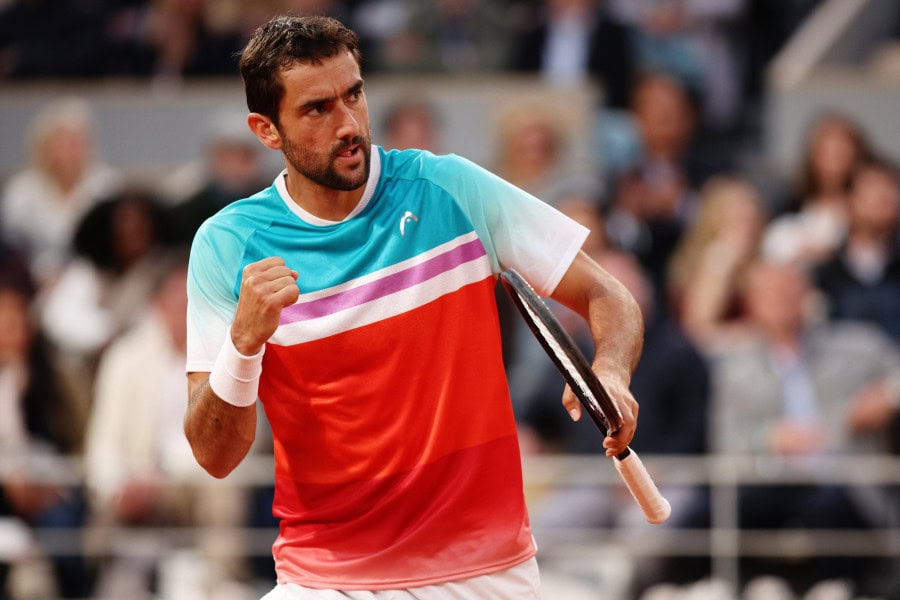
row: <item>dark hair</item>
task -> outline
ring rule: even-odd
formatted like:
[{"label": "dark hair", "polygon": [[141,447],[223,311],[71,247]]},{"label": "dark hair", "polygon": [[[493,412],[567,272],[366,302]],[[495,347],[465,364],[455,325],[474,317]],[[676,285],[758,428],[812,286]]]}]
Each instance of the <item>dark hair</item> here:
[{"label": "dark hair", "polygon": [[358,36],[336,19],[323,16],[277,16],[257,29],[241,53],[239,63],[240,72],[244,83],[246,99],[249,110],[269,117],[277,126],[279,106],[284,94],[281,72],[297,63],[320,64],[323,59],[334,57],[343,51],[349,51],[361,67],[361,56]]},{"label": "dark hair", "polygon": [[124,205],[133,204],[139,206],[144,212],[152,239],[151,243],[163,245],[168,242],[168,229],[166,215],[160,200],[153,192],[139,187],[129,187],[101,200],[84,214],[76,226],[72,241],[75,254],[87,259],[100,270],[118,273],[125,269],[117,252],[114,236],[117,214]]},{"label": "dark hair", "polygon": [[809,198],[822,192],[816,179],[813,162],[813,148],[817,137],[822,128],[828,125],[837,125],[845,130],[858,155],[855,164],[850,167],[848,174],[843,184],[843,190],[848,192],[852,173],[859,164],[868,161],[874,157],[874,151],[866,131],[863,126],[847,114],[836,110],[826,110],[816,115],[807,126],[804,136],[801,172],[798,186],[799,190],[791,209],[796,210]]},{"label": "dark hair", "polygon": [[849,177],[848,188],[849,191],[854,191],[859,183],[861,175],[873,171],[888,176],[900,185],[900,168],[889,158],[879,154],[873,153],[856,164]]},{"label": "dark hair", "polygon": [[33,300],[38,290],[37,282],[32,277],[26,256],[16,248],[0,240],[0,291],[11,290],[19,293],[29,300]]}]

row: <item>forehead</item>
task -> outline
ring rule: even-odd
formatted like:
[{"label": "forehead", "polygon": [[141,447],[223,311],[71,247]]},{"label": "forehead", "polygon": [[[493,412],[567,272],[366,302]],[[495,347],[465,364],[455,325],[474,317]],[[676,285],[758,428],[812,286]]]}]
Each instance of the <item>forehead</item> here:
[{"label": "forehead", "polygon": [[359,66],[351,53],[348,51],[322,60],[320,63],[296,62],[281,71],[281,77],[285,92],[285,100],[304,101],[329,98],[342,95],[349,88],[357,84],[361,79]]}]

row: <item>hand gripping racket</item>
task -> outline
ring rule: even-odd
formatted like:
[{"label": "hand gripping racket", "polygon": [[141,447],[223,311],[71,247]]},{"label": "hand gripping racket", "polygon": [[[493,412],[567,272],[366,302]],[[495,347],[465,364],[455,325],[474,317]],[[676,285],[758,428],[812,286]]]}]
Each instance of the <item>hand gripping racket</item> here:
[{"label": "hand gripping racket", "polygon": [[[501,280],[506,290],[536,337],[599,429],[606,434],[613,434],[621,427],[621,415],[587,361],[549,308],[519,273],[512,268],[501,273]],[[671,510],[669,502],[662,496],[634,450],[627,448],[613,459],[615,466],[648,522],[655,524],[662,523],[669,517]]]}]

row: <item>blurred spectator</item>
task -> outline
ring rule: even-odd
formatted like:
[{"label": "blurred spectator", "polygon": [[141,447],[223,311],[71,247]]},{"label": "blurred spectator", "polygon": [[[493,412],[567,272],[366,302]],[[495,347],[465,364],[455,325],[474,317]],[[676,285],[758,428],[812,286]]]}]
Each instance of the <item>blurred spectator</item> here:
[{"label": "blurred spectator", "polygon": [[740,113],[743,76],[742,64],[738,61],[744,49],[735,47],[737,37],[732,34],[731,26],[745,13],[747,1],[743,0],[708,0],[701,2],[686,0],[609,0],[611,14],[615,20],[629,28],[632,51],[639,71],[660,70],[676,74],[700,98],[702,121],[717,129],[727,129],[733,126]]},{"label": "blurred spectator", "polygon": [[[55,372],[47,347],[31,317],[35,288],[26,267],[9,248],[0,251],[0,407],[0,517],[13,517],[35,529],[74,528],[84,525],[85,510],[82,490],[67,460],[79,456],[88,409],[75,402]],[[41,549],[53,552],[53,556],[44,556],[53,566],[51,581],[29,582],[28,587],[37,586],[45,597],[83,598],[89,594],[91,585],[90,570],[79,549],[56,547]],[[0,590],[6,583],[0,577]]]},{"label": "blurred spectator", "polygon": [[713,344],[728,343],[731,328],[740,328],[743,311],[740,300],[745,272],[748,266],[758,255],[761,236],[767,221],[765,205],[756,187],[739,176],[719,176],[711,179],[701,188],[699,196],[700,203],[696,220],[687,228],[670,261],[666,283],[669,303],[677,320],[691,338],[703,349]]},{"label": "blurred spectator", "polygon": [[[794,266],[759,261],[748,272],[745,303],[754,335],[745,342],[722,349],[713,364],[712,442],[717,452],[769,454],[787,457],[795,468],[828,473],[828,456],[886,452],[888,427],[897,410],[897,383],[900,379],[900,354],[896,345],[872,326],[854,323],[815,323],[806,313],[812,290],[805,274]],[[823,484],[806,486],[748,486],[740,492],[740,523],[742,527],[770,529],[785,527],[832,528],[885,526],[885,500],[880,490],[863,486],[847,487]],[[805,575],[817,579],[846,576],[854,578],[858,593],[865,593],[870,569],[879,566],[875,560],[820,560],[807,563],[793,562],[788,566],[795,579]]]},{"label": "blurred spectator", "polygon": [[109,342],[132,324],[148,301],[154,275],[161,267],[158,254],[165,240],[164,214],[154,195],[142,189],[130,188],[101,201],[83,216],[75,231],[73,244],[76,254],[45,299],[40,316],[42,327],[54,349],[59,365],[71,379],[72,385],[90,401],[90,392],[98,355]]},{"label": "blurred spectator", "polygon": [[431,102],[414,96],[410,98],[399,99],[388,106],[383,123],[381,139],[384,149],[396,149],[400,150],[412,148],[427,150],[436,153],[440,153],[441,124],[437,109]]},{"label": "blurred spectator", "polygon": [[847,235],[835,256],[817,270],[815,280],[817,287],[823,291],[828,302],[829,316],[835,319],[869,320],[900,343],[900,179],[895,166],[879,161],[868,161],[857,168],[851,180],[848,196],[848,228]]},{"label": "blurred spectator", "polygon": [[624,173],[612,174],[612,200],[607,217],[607,234],[613,244],[635,254],[647,270],[660,298],[668,261],[685,228],[694,218],[696,189],[700,183],[700,177],[692,171],[691,150],[695,129],[695,111],[686,90],[676,79],[660,72],[641,77],[633,93],[631,111],[637,129],[640,153]]},{"label": "blurred spectator", "polygon": [[11,176],[4,187],[0,201],[0,220],[7,240],[26,254],[38,284],[42,288],[51,285],[71,255],[71,238],[77,222],[101,197],[110,193],[120,185],[120,178],[116,171],[97,156],[94,138],[94,118],[90,104],[80,99],[69,98],[55,101],[43,108],[30,122],[26,141],[30,159],[28,167]]},{"label": "blurred spectator", "polygon": [[[229,483],[212,479],[197,465],[183,432],[183,417],[186,407],[184,366],[185,354],[187,252],[163,257],[165,268],[156,278],[151,303],[132,328],[114,341],[103,354],[98,372],[93,413],[89,422],[85,455],[85,474],[90,494],[92,519],[95,525],[150,526],[189,526],[209,528],[210,535],[198,542],[199,564],[207,570],[202,591],[183,587],[179,597],[218,598],[216,590],[241,576],[240,541],[213,532],[218,527],[238,527],[244,524],[244,493]],[[156,563],[174,555],[176,548],[161,544],[154,553],[136,552],[130,543],[120,544],[108,540],[112,545],[101,549],[111,557],[100,572],[99,593],[107,598],[136,598],[150,591]]]},{"label": "blurred spectator", "polygon": [[777,217],[768,227],[763,240],[763,253],[768,258],[780,261],[796,261],[806,265],[815,265],[830,259],[846,232],[847,190],[854,170],[860,163],[869,159],[874,154],[865,131],[845,114],[829,113],[815,117],[807,134],[802,154],[802,165],[797,195],[787,214]]},{"label": "blurred spectator", "polygon": [[631,58],[629,42],[625,28],[609,19],[603,0],[550,0],[535,5],[528,25],[516,34],[509,66],[515,71],[539,73],[546,82],[553,86],[568,87],[594,80],[601,84],[605,107],[626,109],[635,71]]},{"label": "blurred spectator", "polygon": [[527,103],[505,109],[500,116],[494,140],[494,160],[493,171],[519,187],[548,203],[554,203],[559,196],[576,184],[590,190],[599,186],[594,175],[567,160],[571,139],[567,124],[542,104]]},{"label": "blurred spectator", "polygon": [[249,196],[270,185],[276,174],[267,172],[261,145],[246,125],[246,115],[228,112],[214,115],[207,129],[207,138],[204,150],[204,158],[195,165],[189,165],[187,171],[196,171],[187,176],[198,181],[187,185],[195,189],[180,198],[176,195],[176,203],[169,211],[167,224],[171,230],[171,238],[176,242],[189,243],[203,221],[231,202]]}]

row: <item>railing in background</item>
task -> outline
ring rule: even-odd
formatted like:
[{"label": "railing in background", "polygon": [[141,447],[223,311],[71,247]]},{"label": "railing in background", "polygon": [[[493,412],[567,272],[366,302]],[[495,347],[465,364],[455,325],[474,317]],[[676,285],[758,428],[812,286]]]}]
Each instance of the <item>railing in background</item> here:
[{"label": "railing in background", "polygon": [[[900,494],[900,456],[822,457],[811,470],[809,463],[770,456],[641,456],[659,486],[709,486],[711,498],[711,527],[707,529],[682,529],[648,525],[637,532],[629,527],[577,529],[535,529],[541,557],[558,559],[582,555],[596,548],[614,546],[628,556],[710,556],[714,576],[736,587],[739,580],[738,559],[745,556],[763,557],[832,556],[887,556],[896,559],[900,569],[900,502],[894,505],[895,512],[889,527],[873,530],[742,530],[738,525],[738,487],[745,485],[766,485],[830,483],[854,486],[894,488],[893,494]],[[276,533],[272,528],[242,528],[216,532],[203,528],[146,528],[106,527],[102,532],[115,548],[130,548],[138,554],[148,548],[193,546],[201,536],[225,535],[242,539],[238,551],[247,556],[268,556]],[[608,489],[622,484],[610,461],[600,456],[545,455],[529,457],[524,461],[524,478],[527,497],[563,486],[590,485]],[[46,553],[61,554],[86,551],[85,536],[98,533],[90,528],[35,531],[35,540]],[[265,455],[250,455],[228,478],[232,485],[245,488],[266,487],[272,484],[272,457]],[[80,463],[73,461],[45,471],[47,482],[72,483],[80,478]],[[0,459],[0,480],[8,476],[10,463]]]}]

